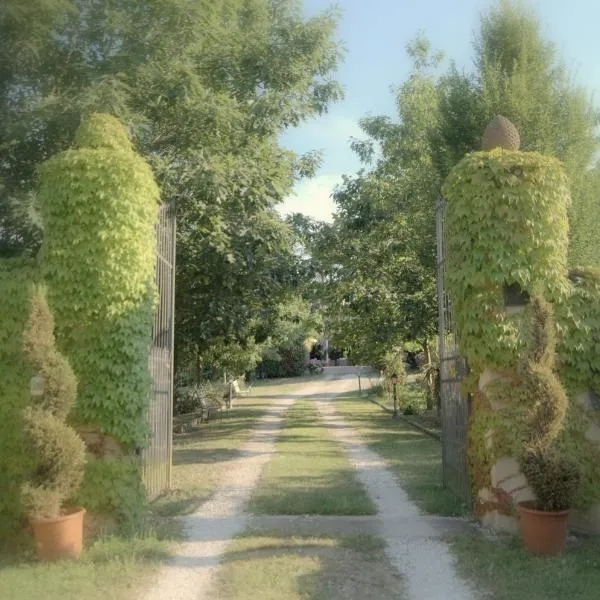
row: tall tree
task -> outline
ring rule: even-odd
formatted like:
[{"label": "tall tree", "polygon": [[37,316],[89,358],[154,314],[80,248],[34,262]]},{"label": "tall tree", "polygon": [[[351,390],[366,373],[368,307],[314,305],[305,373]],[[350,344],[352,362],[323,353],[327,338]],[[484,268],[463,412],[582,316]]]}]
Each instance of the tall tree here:
[{"label": "tall tree", "polygon": [[37,251],[41,232],[25,217],[31,204],[35,205],[35,165],[68,146],[82,115],[95,110],[114,114],[130,126],[139,152],[151,163],[164,201],[176,206],[178,216],[177,307],[176,341],[180,357],[208,352],[214,342],[243,345],[252,335],[250,324],[286,292],[291,234],[273,208],[288,193],[296,176],[304,174],[311,161],[303,161],[279,147],[277,140],[283,130],[324,111],[340,94],[339,86],[330,77],[341,55],[332,38],[337,15],[330,11],[305,20],[298,0],[137,0],[117,3],[110,0],[35,0],[41,5],[52,8],[52,19],[21,9],[22,0],[5,0],[2,27],[23,37],[31,19],[36,36],[38,59],[17,64],[0,84],[0,182],[0,236],[3,254]]},{"label": "tall tree", "polygon": [[361,120],[361,127],[369,138],[364,142],[358,142],[353,146],[367,166],[376,155],[377,159],[371,170],[346,179],[334,196],[338,209],[334,224],[336,244],[331,244],[331,264],[333,279],[329,306],[333,313],[334,343],[349,350],[355,359],[377,364],[390,349],[407,341],[417,341],[427,352],[428,340],[435,330],[435,222],[435,201],[439,188],[439,177],[432,159],[432,133],[438,125],[437,96],[433,72],[442,56],[432,53],[429,43],[423,38],[418,38],[406,48],[414,66],[411,75],[397,91],[397,104],[401,121],[397,124],[384,117],[374,117]]}]

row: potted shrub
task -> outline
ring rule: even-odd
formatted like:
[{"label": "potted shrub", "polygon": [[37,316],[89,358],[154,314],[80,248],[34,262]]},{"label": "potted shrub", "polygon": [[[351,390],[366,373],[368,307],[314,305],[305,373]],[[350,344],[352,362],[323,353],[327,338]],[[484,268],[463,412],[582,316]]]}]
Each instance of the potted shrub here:
[{"label": "potted shrub", "polygon": [[536,501],[519,504],[519,510],[523,543],[532,553],[543,556],[560,554],[564,548],[567,535],[567,521],[581,478],[578,465],[552,448],[530,448],[521,458],[521,468],[536,497]]},{"label": "potted shrub", "polygon": [[24,412],[24,426],[26,437],[37,460],[31,479],[22,486],[22,504],[32,526],[39,558],[45,560],[78,557],[82,550],[84,509],[67,507],[63,504],[76,492],[83,478],[85,455],[84,442],[65,421],[76,397],[76,378],[68,362],[56,349],[54,334],[54,321],[48,306],[44,289],[37,286],[32,296],[31,311],[24,335],[24,350],[36,374],[32,381],[31,389],[33,402]]},{"label": "potted shrub", "polygon": [[562,432],[568,407],[568,398],[555,371],[556,357],[555,324],[552,306],[541,297],[531,297],[532,318],[529,347],[521,366],[520,373],[526,396],[532,401],[531,430],[528,443],[521,457],[521,469],[536,497],[535,502],[523,503],[519,505],[522,535],[525,546],[534,553],[540,555],[552,555],[560,553],[565,546],[568,515],[580,482],[581,476],[578,465],[557,450],[556,442]]}]

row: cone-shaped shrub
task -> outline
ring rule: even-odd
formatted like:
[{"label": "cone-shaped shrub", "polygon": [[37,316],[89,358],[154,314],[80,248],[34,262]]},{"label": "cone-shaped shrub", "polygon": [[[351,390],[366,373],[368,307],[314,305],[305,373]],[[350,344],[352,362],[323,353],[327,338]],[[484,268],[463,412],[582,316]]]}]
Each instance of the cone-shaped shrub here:
[{"label": "cone-shaped shrub", "polygon": [[530,341],[528,351],[524,357],[520,375],[526,387],[528,396],[534,401],[531,422],[530,441],[521,458],[521,468],[536,496],[538,509],[546,511],[561,511],[571,508],[581,479],[581,473],[578,463],[557,451],[556,442],[563,429],[568,406],[568,398],[555,371],[555,324],[552,306],[541,297],[532,297],[532,319]]},{"label": "cone-shaped shrub", "polygon": [[26,408],[24,412],[24,428],[26,437],[34,452],[36,463],[32,479],[22,486],[22,502],[28,516],[35,519],[52,518],[59,516],[63,503],[75,493],[82,481],[85,459],[85,446],[77,433],[64,422],[75,400],[77,384],[74,374],[67,360],[57,351],[54,336],[54,322],[46,299],[44,287],[36,286],[32,295],[30,316],[24,334],[24,350],[34,370],[43,380],[43,394],[34,397],[34,405]]}]

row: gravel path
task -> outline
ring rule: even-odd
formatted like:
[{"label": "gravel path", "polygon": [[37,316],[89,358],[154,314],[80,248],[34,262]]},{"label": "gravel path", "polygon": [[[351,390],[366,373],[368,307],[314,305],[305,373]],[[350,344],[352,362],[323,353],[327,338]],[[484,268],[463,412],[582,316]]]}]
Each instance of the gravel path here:
[{"label": "gravel path", "polygon": [[[249,526],[257,530],[274,527],[290,534],[309,534],[315,531],[338,533],[375,533],[385,540],[388,546],[386,552],[392,565],[405,577],[410,600],[474,600],[474,595],[456,575],[452,559],[446,544],[438,538],[444,531],[464,529],[464,522],[420,515],[416,506],[410,501],[381,458],[369,449],[354,430],[335,412],[334,396],[357,390],[357,374],[332,368],[323,379],[298,384],[293,394],[280,394],[267,388],[262,391],[273,395],[274,401],[260,420],[251,438],[243,447],[238,458],[228,463],[224,478],[215,494],[195,513],[183,518],[186,540],[178,546],[174,559],[160,570],[148,590],[139,596],[139,600],[198,600],[211,598],[217,569],[229,543]],[[312,397],[332,437],[342,442],[350,460],[357,470],[357,476],[377,505],[379,515],[372,517],[252,517],[246,513],[247,504],[263,469],[273,454],[276,438],[283,423],[285,411],[299,398]]]},{"label": "gravel path", "polygon": [[[275,399],[259,422],[252,437],[241,449],[239,458],[228,462],[226,474],[216,493],[193,514],[183,518],[186,541],[178,546],[173,560],[163,567],[151,584],[152,588],[140,595],[140,600],[197,600],[210,598],[215,574],[224,553],[231,540],[245,530],[251,518],[246,513],[246,507],[263,469],[273,453],[276,439],[284,418],[284,413],[294,402],[296,398],[318,396],[325,392],[325,397],[334,396],[357,388],[357,376],[342,376],[337,370],[328,372],[323,379],[298,384],[293,394],[279,394],[270,391]],[[254,395],[261,395],[256,389]]]},{"label": "gravel path", "polygon": [[446,544],[439,537],[441,529],[435,527],[429,519],[421,515],[416,505],[411,502],[381,457],[369,449],[356,430],[347,425],[342,417],[337,415],[334,402],[316,399],[316,405],[333,438],[342,441],[350,460],[357,470],[357,476],[376,504],[381,525],[380,535],[387,543],[387,554],[390,561],[405,578],[410,600],[474,600],[475,596],[465,583],[456,575],[453,559]]},{"label": "gravel path", "polygon": [[293,398],[274,401],[260,421],[252,437],[243,447],[238,458],[229,462],[224,480],[212,498],[205,502],[197,512],[184,518],[183,522],[187,541],[178,546],[174,559],[160,570],[150,590],[141,597],[145,600],[197,600],[210,597],[210,589],[216,569],[230,540],[243,531],[247,523],[245,508],[262,470],[274,451],[274,443],[283,420],[285,410],[293,403]]}]

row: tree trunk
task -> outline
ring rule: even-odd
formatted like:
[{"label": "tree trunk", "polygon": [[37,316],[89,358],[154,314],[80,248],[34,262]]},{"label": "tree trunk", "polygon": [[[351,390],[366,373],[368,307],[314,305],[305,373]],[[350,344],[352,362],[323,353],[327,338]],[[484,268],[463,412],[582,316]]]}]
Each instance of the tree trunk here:
[{"label": "tree trunk", "polygon": [[426,404],[426,411],[432,411],[434,407],[435,385],[435,376],[432,370],[431,359],[431,355],[429,346],[427,338],[425,339],[423,345],[423,349],[425,353],[426,357],[427,371],[427,378],[426,385],[427,383]]},{"label": "tree trunk", "polygon": [[431,365],[431,354],[429,345],[427,339],[426,338],[423,344],[424,353],[425,351],[427,365]]},{"label": "tree trunk", "polygon": [[201,378],[201,372],[202,362],[201,355],[199,350],[198,348],[196,355],[196,366],[195,383],[199,385]]}]

